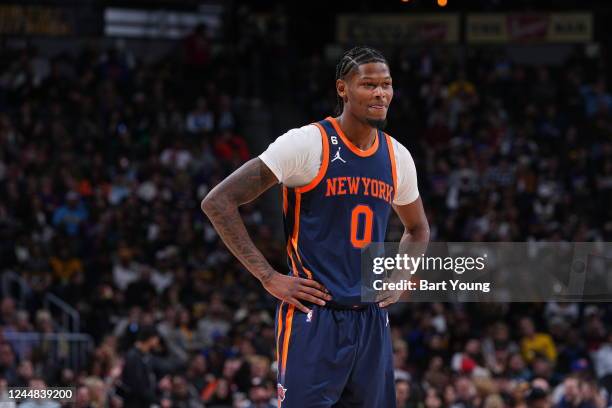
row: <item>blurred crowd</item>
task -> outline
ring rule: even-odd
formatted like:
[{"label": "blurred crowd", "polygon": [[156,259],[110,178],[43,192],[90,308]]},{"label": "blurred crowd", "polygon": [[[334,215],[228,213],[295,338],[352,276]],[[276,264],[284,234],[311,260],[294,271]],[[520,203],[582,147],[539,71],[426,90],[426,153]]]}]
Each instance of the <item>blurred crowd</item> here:
[{"label": "blurred crowd", "polygon": [[[268,408],[276,406],[274,301],[229,254],[198,207],[206,192],[234,169],[259,152],[251,152],[243,133],[244,107],[254,100],[291,102],[307,124],[334,112],[334,67],[318,55],[298,58],[276,39],[277,26],[266,37],[245,27],[239,44],[231,53],[212,43],[203,28],[195,31],[170,56],[146,63],[123,48],[85,47],[77,53],[49,57],[33,48],[0,51],[0,265],[18,273],[31,288],[25,297],[6,288],[0,306],[0,392],[8,386],[75,386],[76,407],[205,407]],[[501,52],[486,50],[467,55],[460,65],[448,50],[432,48],[421,52],[401,49],[388,52],[396,92],[389,119],[389,132],[409,147],[418,166],[419,186],[435,241],[612,240],[612,96],[609,90],[605,52],[591,59],[578,48],[561,67],[518,65]],[[607,304],[553,303],[532,304],[398,304],[391,312],[398,407],[607,407],[612,399],[612,309]],[[50,358],[45,335],[64,330],[57,318],[43,307],[44,294],[52,292],[80,312],[81,328],[94,341],[87,360],[71,368],[62,359]],[[256,202],[240,209],[252,238],[277,270],[286,270],[282,248]],[[26,347],[14,340],[17,333],[40,332],[40,344]],[[286,56],[295,69],[279,73],[275,59]],[[260,42],[269,58],[257,57],[252,45]],[[397,238],[397,224],[390,229],[390,239]],[[19,406],[41,406],[29,401]]]}]

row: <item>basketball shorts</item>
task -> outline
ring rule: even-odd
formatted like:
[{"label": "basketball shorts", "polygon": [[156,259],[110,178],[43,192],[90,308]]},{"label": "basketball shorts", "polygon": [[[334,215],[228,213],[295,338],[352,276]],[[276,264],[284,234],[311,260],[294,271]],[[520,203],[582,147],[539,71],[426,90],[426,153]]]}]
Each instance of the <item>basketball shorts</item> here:
[{"label": "basketball shorts", "polygon": [[278,375],[277,391],[280,408],[396,408],[391,338],[387,311],[373,304],[356,309],[310,305],[311,312],[307,315],[288,303],[279,303],[276,314],[276,328]]}]

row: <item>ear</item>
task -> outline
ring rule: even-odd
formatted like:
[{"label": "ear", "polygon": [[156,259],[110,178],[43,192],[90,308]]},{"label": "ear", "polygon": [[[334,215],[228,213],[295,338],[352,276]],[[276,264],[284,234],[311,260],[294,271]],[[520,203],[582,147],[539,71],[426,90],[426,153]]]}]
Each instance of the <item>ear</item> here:
[{"label": "ear", "polygon": [[344,103],[346,103],[348,99],[347,94],[347,82],[341,79],[336,80],[336,88],[338,96],[342,99]]}]

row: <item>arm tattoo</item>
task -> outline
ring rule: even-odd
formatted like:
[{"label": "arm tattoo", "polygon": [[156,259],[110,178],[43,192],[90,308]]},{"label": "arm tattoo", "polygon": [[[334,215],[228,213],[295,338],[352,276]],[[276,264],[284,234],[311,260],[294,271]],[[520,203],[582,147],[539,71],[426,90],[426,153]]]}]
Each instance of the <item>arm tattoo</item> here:
[{"label": "arm tattoo", "polygon": [[259,158],[255,158],[246,163],[229,176],[213,189],[202,202],[202,209],[209,218],[225,244],[236,257],[253,275],[262,280],[270,276],[274,271],[262,254],[255,246],[249,235],[238,210],[239,206],[253,200],[265,191],[278,182],[275,176]]}]

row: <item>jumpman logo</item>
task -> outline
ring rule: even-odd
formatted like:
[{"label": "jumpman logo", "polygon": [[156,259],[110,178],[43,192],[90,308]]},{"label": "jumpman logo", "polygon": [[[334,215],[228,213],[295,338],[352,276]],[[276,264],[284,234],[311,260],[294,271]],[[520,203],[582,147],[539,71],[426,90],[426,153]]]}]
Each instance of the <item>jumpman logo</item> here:
[{"label": "jumpman logo", "polygon": [[342,157],[341,159],[340,153],[341,147],[338,147],[338,151],[336,153],[334,157],[331,161],[332,162],[339,160],[343,162],[343,163],[347,163],[346,162]]}]

